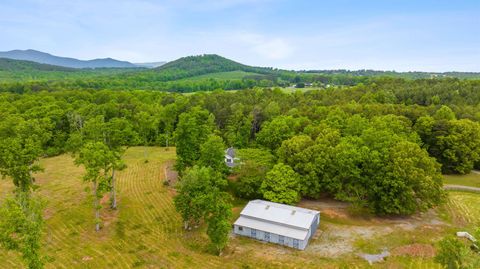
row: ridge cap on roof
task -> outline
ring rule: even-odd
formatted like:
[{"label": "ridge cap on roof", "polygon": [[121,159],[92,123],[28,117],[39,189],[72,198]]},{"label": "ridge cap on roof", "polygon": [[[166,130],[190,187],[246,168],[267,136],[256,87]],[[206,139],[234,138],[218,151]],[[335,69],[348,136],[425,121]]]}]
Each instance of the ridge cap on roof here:
[{"label": "ridge cap on roof", "polygon": [[269,205],[277,208],[284,209],[293,210],[297,210],[300,212],[306,213],[309,214],[315,214],[315,215],[321,211],[305,208],[289,205],[273,202],[260,199],[257,199],[249,201],[247,205],[251,203],[255,203]]}]

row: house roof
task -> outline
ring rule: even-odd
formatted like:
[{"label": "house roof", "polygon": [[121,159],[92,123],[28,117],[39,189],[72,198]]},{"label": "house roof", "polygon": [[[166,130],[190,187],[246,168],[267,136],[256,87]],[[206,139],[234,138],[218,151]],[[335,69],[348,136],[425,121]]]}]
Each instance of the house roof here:
[{"label": "house roof", "polygon": [[[282,233],[300,233],[295,238],[304,239],[303,232],[307,232],[319,211],[270,202],[262,200],[254,200],[249,202],[245,208],[241,212],[241,216],[234,224],[244,223],[258,226],[262,226],[262,228],[268,228],[268,230],[252,227],[245,225],[244,226],[287,236],[288,235]],[[297,231],[298,232],[293,232],[292,229]]]},{"label": "house roof", "polygon": [[226,149],[225,154],[232,157],[235,157],[235,151],[233,147],[229,147],[231,148]]}]

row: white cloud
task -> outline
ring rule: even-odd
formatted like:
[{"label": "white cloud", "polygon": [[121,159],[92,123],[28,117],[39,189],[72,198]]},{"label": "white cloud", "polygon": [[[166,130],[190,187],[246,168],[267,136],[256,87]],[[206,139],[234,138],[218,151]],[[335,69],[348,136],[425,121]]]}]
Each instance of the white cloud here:
[{"label": "white cloud", "polygon": [[287,58],[293,54],[294,49],[290,43],[283,38],[279,37],[270,37],[258,34],[248,33],[240,33],[242,34],[236,35],[236,39],[249,47],[251,51],[255,53],[259,56],[268,59],[275,60],[279,60]]}]

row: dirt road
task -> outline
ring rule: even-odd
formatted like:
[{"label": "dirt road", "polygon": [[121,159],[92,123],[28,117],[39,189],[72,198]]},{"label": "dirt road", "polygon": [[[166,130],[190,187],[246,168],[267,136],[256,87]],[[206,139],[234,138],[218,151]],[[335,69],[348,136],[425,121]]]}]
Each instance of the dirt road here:
[{"label": "dirt road", "polygon": [[465,186],[461,185],[451,185],[447,184],[449,185],[444,185],[444,189],[449,190],[460,190],[476,192],[480,192],[480,188],[476,187]]}]

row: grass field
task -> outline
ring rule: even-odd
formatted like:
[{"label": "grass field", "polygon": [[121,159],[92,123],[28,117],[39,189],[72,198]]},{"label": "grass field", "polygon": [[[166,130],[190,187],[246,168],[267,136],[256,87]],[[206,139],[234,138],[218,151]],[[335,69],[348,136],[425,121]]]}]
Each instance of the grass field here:
[{"label": "grass field", "polygon": [[480,194],[476,193],[462,192],[455,192],[449,192],[450,201],[447,205],[449,210],[452,217],[452,221],[457,225],[469,228],[473,231],[475,228],[480,227]]},{"label": "grass field", "polygon": [[[43,251],[48,257],[46,268],[369,268],[368,264],[357,256],[352,254],[347,254],[337,257],[327,257],[316,250],[323,246],[338,243],[339,238],[332,238],[325,242],[322,236],[324,229],[331,229],[332,234],[360,228],[334,220],[324,220],[316,237],[305,252],[243,238],[232,237],[223,255],[219,257],[210,253],[204,227],[194,231],[183,231],[180,216],[176,213],[173,204],[174,189],[163,184],[164,166],[175,159],[175,149],[149,148],[148,163],[144,160],[142,147],[129,148],[124,157],[128,166],[125,170],[118,173],[119,210],[113,211],[106,208],[102,209],[103,228],[99,233],[94,232],[93,202],[89,192],[89,184],[82,182],[83,169],[74,165],[69,154],[40,160],[45,171],[35,176],[40,187],[39,193],[47,203],[45,213],[46,225],[43,246]],[[453,192],[451,201],[446,207],[454,225],[471,228],[480,218],[480,195],[471,193]],[[427,228],[398,232],[394,229],[387,237],[372,237],[371,241],[382,245],[395,247],[402,244],[423,243],[436,231],[435,237],[441,236],[446,229]],[[385,263],[373,265],[377,268],[439,268],[430,258],[403,256],[391,256]],[[17,253],[0,250],[0,268],[23,268]],[[0,199],[13,190],[9,180],[0,180]],[[370,229],[389,230],[389,225],[372,223]],[[234,209],[237,216],[244,203],[240,200]],[[395,243],[389,242],[388,238],[394,238]],[[361,248],[369,247],[364,244]]]},{"label": "grass field", "polygon": [[323,88],[315,87],[296,88],[293,87],[285,87],[280,89],[285,93],[289,93],[302,92],[302,93],[310,91],[323,90]]},{"label": "grass field", "polygon": [[465,175],[444,175],[444,184],[461,185],[475,187],[479,187],[480,189],[480,174],[472,172],[472,173]]}]

